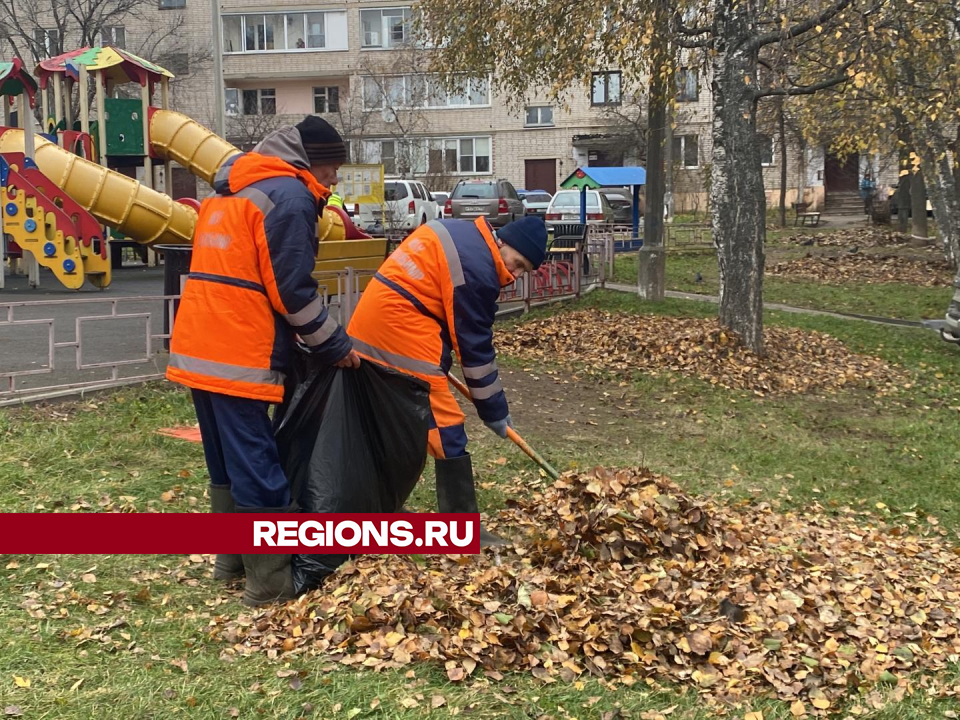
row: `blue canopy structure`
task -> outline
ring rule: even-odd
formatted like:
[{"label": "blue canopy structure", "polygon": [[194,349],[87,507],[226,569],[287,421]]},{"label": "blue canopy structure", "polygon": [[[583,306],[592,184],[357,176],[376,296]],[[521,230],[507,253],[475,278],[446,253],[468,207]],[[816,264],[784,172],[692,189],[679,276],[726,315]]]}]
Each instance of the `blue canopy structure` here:
[{"label": "blue canopy structure", "polygon": [[561,183],[561,187],[565,189],[580,189],[581,196],[580,223],[586,223],[586,190],[608,187],[619,187],[628,186],[632,188],[633,202],[633,233],[634,237],[638,236],[639,228],[639,197],[640,187],[646,184],[646,172],[644,168],[639,166],[627,167],[595,167],[591,166],[578,168]]}]

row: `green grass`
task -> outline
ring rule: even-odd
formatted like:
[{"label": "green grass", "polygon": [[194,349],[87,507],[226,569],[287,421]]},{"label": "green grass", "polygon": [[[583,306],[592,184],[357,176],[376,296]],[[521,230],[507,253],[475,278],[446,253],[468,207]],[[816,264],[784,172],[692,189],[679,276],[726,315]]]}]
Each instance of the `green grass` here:
[{"label": "green grass", "polygon": [[[669,719],[712,717],[693,689],[638,684],[611,688],[596,682],[543,685],[523,674],[509,674],[502,683],[489,683],[479,675],[466,684],[452,685],[439,665],[420,664],[399,670],[354,672],[305,657],[232,656],[207,634],[211,623],[243,613],[236,592],[213,584],[209,567],[178,556],[58,556],[0,558],[0,707],[18,706],[27,718],[210,718],[239,717],[405,718],[446,717],[454,707],[464,716],[594,718],[619,710],[623,717],[638,717],[642,711],[677,706]],[[911,386],[895,397],[877,398],[862,390],[827,397],[756,398],[690,379],[646,376],[575,381],[572,371],[504,358],[505,380],[519,431],[560,468],[642,464],[667,473],[690,492],[754,497],[785,507],[854,505],[874,508],[879,501],[891,520],[923,524],[933,515],[954,538],[960,525],[960,451],[960,364],[957,351],[929,332],[829,318],[770,312],[767,324],[829,332],[857,351],[871,353],[903,366],[911,374]],[[166,511],[204,510],[207,476],[200,447],[154,434],[157,428],[194,421],[188,394],[158,383],[66,404],[0,411],[0,499],[8,512],[61,511],[113,508]],[[499,484],[522,473],[534,477],[529,462],[517,449],[498,440],[471,418],[467,421],[483,507],[491,510],[504,502]],[[652,306],[624,293],[596,292],[577,305],[634,313],[707,316],[716,312],[709,304],[669,300]],[[940,717],[950,706],[916,694],[868,716],[886,720]],[[760,699],[730,715],[741,718],[746,709],[763,710],[765,719],[791,717],[785,703]],[[409,504],[427,510],[435,505],[429,474]],[[304,674],[299,690],[277,673],[291,670]],[[29,679],[29,689],[15,686],[13,676]],[[431,697],[442,696],[446,704],[432,710]],[[93,584],[81,581],[84,572],[97,576]],[[960,683],[960,668],[949,680]]]},{"label": "green grass", "polygon": [[[896,283],[873,284],[849,283],[833,285],[801,280],[767,276],[764,280],[764,301],[809,309],[913,320],[943,317],[952,295],[951,287],[925,287]],[[719,291],[719,280],[716,256],[712,250],[667,252],[666,290],[701,294],[716,295]],[[637,276],[637,254],[631,253],[618,256],[615,261],[614,281],[635,284]],[[775,249],[775,259],[768,257],[768,264],[804,255],[802,250],[793,247]],[[702,278],[702,283],[695,282],[698,272]]]}]

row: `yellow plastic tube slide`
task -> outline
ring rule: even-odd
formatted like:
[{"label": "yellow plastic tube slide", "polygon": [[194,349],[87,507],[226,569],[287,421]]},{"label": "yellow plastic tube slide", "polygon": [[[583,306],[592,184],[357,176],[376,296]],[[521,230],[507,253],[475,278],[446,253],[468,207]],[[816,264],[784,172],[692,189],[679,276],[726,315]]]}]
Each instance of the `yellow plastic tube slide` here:
[{"label": "yellow plastic tube slide", "polygon": [[217,171],[224,162],[234,155],[239,154],[240,150],[193,119],[183,114],[167,110],[155,110],[151,116],[149,129],[151,149],[158,155],[166,159],[174,161],[198,177],[212,185]]},{"label": "yellow plastic tube slide", "polygon": [[[35,162],[44,174],[101,222],[142,243],[190,244],[198,217],[196,211],[162,193],[150,189],[133,179],[75,155],[40,136],[35,136]],[[0,135],[0,153],[24,152],[24,131],[11,129]]]}]

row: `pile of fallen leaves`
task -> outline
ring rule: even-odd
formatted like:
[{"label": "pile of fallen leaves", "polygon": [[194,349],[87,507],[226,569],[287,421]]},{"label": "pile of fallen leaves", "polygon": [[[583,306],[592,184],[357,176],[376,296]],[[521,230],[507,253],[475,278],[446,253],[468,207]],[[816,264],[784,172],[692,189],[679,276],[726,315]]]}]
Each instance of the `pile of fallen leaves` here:
[{"label": "pile of fallen leaves", "polygon": [[643,316],[594,310],[577,310],[523,323],[498,334],[497,345],[501,352],[521,359],[559,363],[584,369],[587,374],[656,374],[664,370],[699,378],[728,389],[744,389],[761,395],[800,393],[811,391],[834,392],[852,385],[872,387],[881,392],[891,392],[902,379],[901,374],[882,360],[852,353],[837,339],[822,333],[774,327],[765,328],[766,357],[760,357],[743,346],[734,334],[720,327],[717,319],[680,318],[649,315]]},{"label": "pile of fallen leaves", "polygon": [[836,255],[810,255],[790,261],[781,262],[767,268],[766,275],[799,278],[830,284],[851,283],[871,284],[898,283],[929,287],[952,285],[955,272],[942,257],[917,258],[899,255],[866,253],[846,253]]},{"label": "pile of fallen leaves", "polygon": [[644,677],[694,684],[710,703],[735,703],[749,695],[771,692],[791,703],[792,715],[825,714],[850,698],[878,707],[888,697],[919,691],[954,697],[960,690],[933,676],[909,677],[916,670],[937,671],[960,659],[960,556],[942,538],[916,536],[906,527],[875,527],[871,513],[840,509],[831,518],[815,505],[799,513],[776,513],[767,503],[718,505],[694,501],[667,479],[639,468],[570,473],[542,491],[514,502],[491,526],[517,539],[516,547],[495,556],[364,556],[328,579],[325,587],[294,602],[251,617],[214,621],[211,634],[226,643],[225,657],[264,650],[269,655],[319,655],[331,663],[376,669],[401,667],[416,661],[442,662],[453,683],[473,678],[503,679],[503,671],[526,671],[545,682],[571,682],[589,675],[629,685]]},{"label": "pile of fallen leaves", "polygon": [[909,235],[873,227],[859,227],[842,229],[830,232],[808,234],[804,233],[791,235],[783,239],[789,242],[804,245],[843,247],[893,247],[911,245],[914,239]]}]

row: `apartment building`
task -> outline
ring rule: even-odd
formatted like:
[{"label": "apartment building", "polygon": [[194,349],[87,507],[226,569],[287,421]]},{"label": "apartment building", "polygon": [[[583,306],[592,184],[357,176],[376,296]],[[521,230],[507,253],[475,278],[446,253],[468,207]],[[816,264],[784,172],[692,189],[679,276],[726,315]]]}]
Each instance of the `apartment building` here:
[{"label": "apartment building", "polygon": [[[352,162],[382,163],[388,176],[422,177],[433,190],[447,190],[464,177],[505,177],[516,186],[552,190],[580,165],[642,164],[645,107],[636,88],[625,87],[619,70],[596,71],[558,105],[533,91],[526,98],[504,98],[492,91],[490,78],[465,80],[457,91],[449,92],[429,70],[429,50],[417,44],[411,33],[412,5],[388,0],[274,0],[142,0],[125,19],[103,28],[101,43],[118,45],[166,66],[178,76],[172,87],[173,107],[226,134],[234,143],[248,148],[272,128],[316,112],[328,118],[348,138]],[[674,208],[678,211],[705,211],[712,146],[712,101],[708,81],[696,69],[680,67],[677,73],[677,99],[669,147]],[[816,146],[800,148],[788,143],[788,203],[799,197],[821,205],[826,190],[856,191],[858,177],[869,161],[884,182],[896,177],[896,168],[877,159],[851,158],[843,162]],[[56,25],[41,14],[36,18],[32,51],[47,55],[78,46],[77,30]],[[761,154],[770,202],[778,201],[782,159],[772,127],[770,134],[761,135]],[[189,196],[199,192],[192,180],[177,172],[173,190]],[[222,74],[222,97],[218,92],[218,74]]]}]

